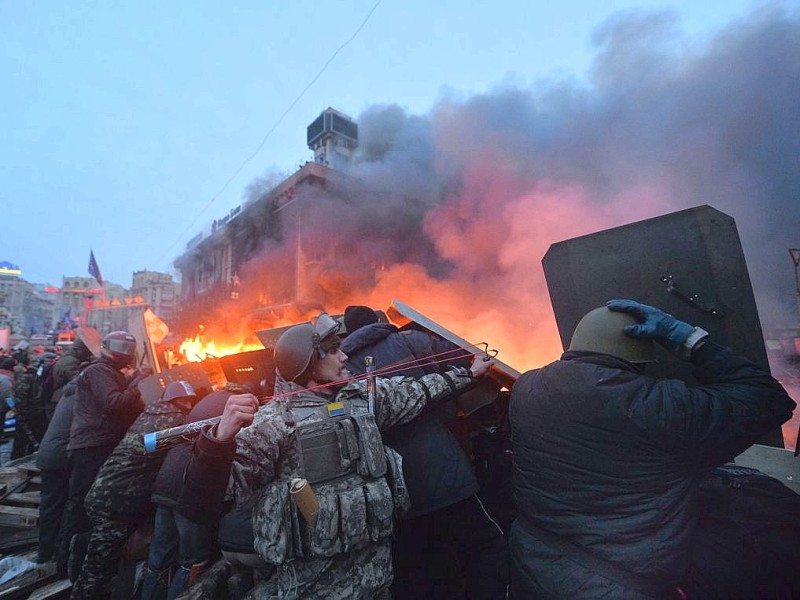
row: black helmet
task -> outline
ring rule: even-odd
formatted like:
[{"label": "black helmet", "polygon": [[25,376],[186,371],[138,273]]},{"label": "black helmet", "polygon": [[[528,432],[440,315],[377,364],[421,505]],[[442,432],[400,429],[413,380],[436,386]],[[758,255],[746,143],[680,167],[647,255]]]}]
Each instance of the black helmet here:
[{"label": "black helmet", "polygon": [[653,340],[628,336],[623,331],[623,326],[640,323],[635,317],[626,313],[610,310],[605,305],[588,312],[580,321],[576,327],[570,343],[569,350],[574,351],[588,351],[612,355],[632,363],[654,362],[654,347]]},{"label": "black helmet", "polygon": [[197,400],[197,394],[192,386],[189,382],[182,380],[178,380],[170,383],[165,388],[162,398],[163,401],[171,401],[183,398],[188,398],[193,401]]},{"label": "black helmet", "polygon": [[316,319],[313,325],[309,323],[294,326],[282,334],[275,345],[275,362],[277,370],[281,377],[287,381],[294,381],[309,368],[312,362],[312,358],[315,353],[321,358],[325,356],[332,342],[339,339],[336,336],[341,324],[326,313],[322,313]]},{"label": "black helmet", "polygon": [[117,367],[130,366],[134,363],[136,354],[136,340],[133,335],[125,331],[115,331],[108,334],[103,338],[101,346],[101,355],[110,359]]}]

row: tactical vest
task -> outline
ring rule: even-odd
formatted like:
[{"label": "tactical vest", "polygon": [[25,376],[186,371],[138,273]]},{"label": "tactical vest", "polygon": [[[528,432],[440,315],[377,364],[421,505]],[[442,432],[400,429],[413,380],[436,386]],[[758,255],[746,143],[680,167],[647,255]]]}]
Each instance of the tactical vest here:
[{"label": "tactical vest", "polygon": [[[295,558],[328,558],[360,548],[391,536],[395,511],[401,513],[408,508],[409,501],[402,475],[402,459],[397,453],[384,445],[373,415],[366,411],[366,404],[358,395],[328,404],[287,408],[286,419],[296,423],[294,434],[300,472],[280,476],[261,491],[253,509],[253,527],[256,551],[267,561],[278,565]],[[290,496],[291,480],[294,476],[307,479],[319,501],[319,509],[311,525],[306,523]]]}]

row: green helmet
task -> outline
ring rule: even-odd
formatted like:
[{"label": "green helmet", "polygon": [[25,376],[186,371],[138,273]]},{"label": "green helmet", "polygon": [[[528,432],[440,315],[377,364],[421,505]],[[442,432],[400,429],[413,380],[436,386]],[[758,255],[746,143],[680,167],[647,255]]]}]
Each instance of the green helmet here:
[{"label": "green helmet", "polygon": [[298,377],[308,369],[312,362],[315,351],[321,359],[329,349],[329,344],[335,337],[338,332],[340,324],[326,313],[322,313],[315,320],[315,324],[306,323],[294,326],[283,333],[275,344],[275,365],[280,376],[287,381],[296,381]]},{"label": "green helmet", "polygon": [[654,347],[653,340],[628,336],[623,331],[623,326],[640,323],[635,317],[629,314],[610,310],[605,305],[588,312],[580,321],[575,329],[568,349],[572,351],[587,351],[612,355],[632,363],[654,362]]}]

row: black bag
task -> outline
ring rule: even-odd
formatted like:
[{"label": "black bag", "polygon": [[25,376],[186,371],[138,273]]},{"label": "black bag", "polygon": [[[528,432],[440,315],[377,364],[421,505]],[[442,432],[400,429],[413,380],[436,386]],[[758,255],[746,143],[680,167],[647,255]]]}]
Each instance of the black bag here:
[{"label": "black bag", "polygon": [[33,397],[36,398],[37,402],[40,406],[44,406],[51,400],[55,390],[54,385],[54,372],[55,360],[42,367],[36,377],[34,387],[34,393]]},{"label": "black bag", "polygon": [[689,598],[730,599],[742,598],[775,599],[800,599],[800,496],[777,480],[755,469],[727,464],[717,469],[699,488],[699,520],[695,536],[689,579],[682,587]]}]

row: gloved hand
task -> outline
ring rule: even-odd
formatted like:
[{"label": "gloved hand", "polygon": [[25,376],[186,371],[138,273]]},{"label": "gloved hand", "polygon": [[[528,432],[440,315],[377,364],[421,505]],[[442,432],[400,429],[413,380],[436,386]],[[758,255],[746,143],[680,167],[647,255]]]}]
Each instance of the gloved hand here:
[{"label": "gloved hand", "polygon": [[134,375],[130,382],[128,387],[136,387],[142,381],[148,377],[149,375],[142,373],[137,370]]},{"label": "gloved hand", "polygon": [[695,328],[687,323],[679,320],[657,308],[630,300],[623,300],[618,299],[607,302],[607,307],[611,310],[628,313],[641,320],[641,324],[624,326],[623,331],[628,335],[634,337],[651,338],[672,352],[677,352],[693,332]]}]

